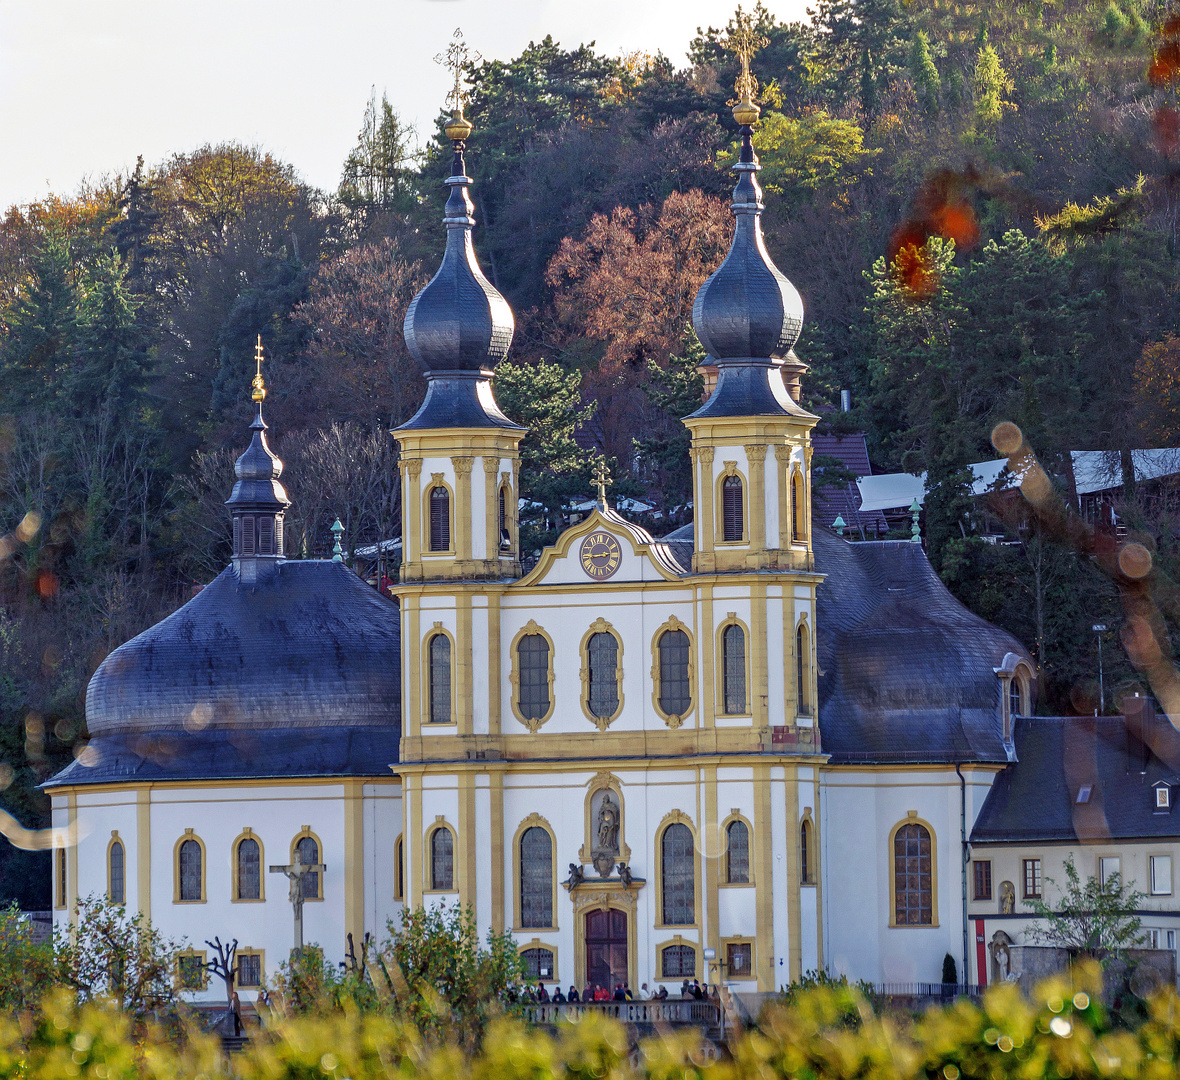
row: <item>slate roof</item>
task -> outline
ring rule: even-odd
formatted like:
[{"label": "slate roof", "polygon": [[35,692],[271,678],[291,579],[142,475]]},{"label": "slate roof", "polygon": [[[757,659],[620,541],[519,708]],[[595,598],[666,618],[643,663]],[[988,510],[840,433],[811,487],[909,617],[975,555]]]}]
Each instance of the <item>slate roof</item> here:
[{"label": "slate roof", "polygon": [[86,699],[87,727],[92,740],[87,752],[49,784],[91,782],[114,779],[322,775],[384,775],[397,759],[400,734],[400,620],[397,605],[364,583],[345,566],[325,560],[280,561],[272,573],[255,584],[242,584],[231,566],[182,608],[109,654],[92,677]]},{"label": "slate roof", "polygon": [[[1002,740],[1001,684],[994,671],[1009,652],[1027,658],[1028,653],[1015,638],[970,612],[944,587],[919,545],[904,541],[850,542],[823,528],[813,530],[814,569],[826,577],[818,588],[816,620],[820,730],[823,749],[836,763],[1007,762],[1009,754]],[[662,538],[680,564],[691,567],[694,528],[690,523]]]},{"label": "slate roof", "polygon": [[1013,735],[1018,759],[1001,772],[991,787],[971,834],[971,843],[1022,842],[1091,842],[1180,837],[1180,809],[1176,809],[1177,793],[1173,790],[1172,809],[1156,812],[1154,790],[1158,783],[1180,786],[1180,733],[1164,718],[1147,721],[1146,738],[1140,739],[1134,725],[1121,717],[1082,717],[1018,718]]},{"label": "slate roof", "polygon": [[[887,532],[889,527],[884,514],[877,510],[861,512],[861,494],[854,480],[842,485],[816,488],[817,511],[814,519],[828,528],[841,515],[850,531],[857,532],[862,527],[868,535]],[[864,433],[842,435],[811,433],[811,443],[814,454],[833,457],[857,477],[872,475]]]}]

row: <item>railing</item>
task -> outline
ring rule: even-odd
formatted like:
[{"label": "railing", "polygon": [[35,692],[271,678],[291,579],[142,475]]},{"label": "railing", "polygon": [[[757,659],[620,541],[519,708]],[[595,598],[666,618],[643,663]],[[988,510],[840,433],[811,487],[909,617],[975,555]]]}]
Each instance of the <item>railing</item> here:
[{"label": "railing", "polygon": [[935,1000],[953,999],[959,997],[980,998],[985,988],[977,984],[931,983],[883,983],[874,985],[876,992],[886,997],[905,997]]},{"label": "railing", "polygon": [[588,1014],[604,1015],[617,1019],[624,1023],[639,1025],[648,1024],[689,1024],[712,1029],[720,1026],[720,1010],[717,1002],[698,1000],[668,1000],[553,1003],[530,1003],[523,1006],[523,1017],[533,1024],[554,1024],[564,1020],[574,1021]]}]

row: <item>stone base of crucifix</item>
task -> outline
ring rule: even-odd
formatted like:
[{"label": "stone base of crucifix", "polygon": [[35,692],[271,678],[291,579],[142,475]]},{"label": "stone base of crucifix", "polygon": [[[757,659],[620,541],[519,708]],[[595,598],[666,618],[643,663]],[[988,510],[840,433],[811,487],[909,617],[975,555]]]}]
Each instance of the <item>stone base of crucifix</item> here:
[{"label": "stone base of crucifix", "polygon": [[326,872],[326,865],[321,863],[304,864],[299,853],[295,852],[292,864],[286,865],[270,865],[269,872],[281,873],[288,877],[290,883],[289,896],[293,908],[294,924],[294,953],[301,953],[304,944],[303,933],[304,880],[306,875],[314,873],[322,874]]}]

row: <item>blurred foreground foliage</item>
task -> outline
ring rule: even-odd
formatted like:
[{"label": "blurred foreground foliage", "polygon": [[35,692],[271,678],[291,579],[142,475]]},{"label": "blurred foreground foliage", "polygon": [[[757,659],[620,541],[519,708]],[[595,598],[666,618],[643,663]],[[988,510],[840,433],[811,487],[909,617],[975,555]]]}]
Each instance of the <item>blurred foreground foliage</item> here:
[{"label": "blurred foreground foliage", "polygon": [[506,1016],[494,1019],[479,1050],[466,1051],[452,1038],[429,1038],[412,1024],[383,1013],[363,1011],[353,1004],[299,1016],[272,1009],[247,1047],[230,1061],[221,1055],[216,1041],[188,1026],[180,1035],[151,1021],[138,1029],[107,999],[79,1006],[64,991],[48,995],[37,1010],[0,1019],[0,1078],[116,1080],[218,1080],[232,1076],[247,1080],[386,1080],[393,1077],[494,1077],[498,1080],[672,1078],[794,1077],[825,1080],[1037,1077],[1074,1079],[1174,1077],[1180,1048],[1180,999],[1170,986],[1147,1001],[1146,1018],[1135,1030],[1114,1030],[1101,1003],[1101,971],[1094,963],[1041,983],[1029,998],[1011,983],[990,988],[979,1005],[963,1000],[946,1007],[933,1007],[917,1018],[877,1014],[854,986],[817,984],[795,994],[790,1004],[769,1007],[755,1028],[738,1034],[720,1059],[694,1033],[664,1034],[633,1045],[623,1024],[595,1016],[549,1034]]}]

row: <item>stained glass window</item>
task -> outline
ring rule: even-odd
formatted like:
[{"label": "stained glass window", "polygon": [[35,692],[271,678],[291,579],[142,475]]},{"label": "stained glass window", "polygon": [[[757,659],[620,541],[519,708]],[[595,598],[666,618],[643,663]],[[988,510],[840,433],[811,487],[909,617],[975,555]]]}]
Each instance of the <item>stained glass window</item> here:
[{"label": "stained glass window", "polygon": [[673,823],[663,832],[661,846],[663,924],[668,925],[692,925],[695,920],[695,864],[693,838],[690,829],[682,823]]},{"label": "stained glass window", "polygon": [[549,687],[549,643],[541,634],[529,634],[521,638],[518,644],[519,694],[519,709],[522,716],[531,720],[542,719],[550,709]]},{"label": "stained glass window", "polygon": [[118,904],[123,904],[125,900],[124,847],[121,842],[116,840],[111,844],[109,853],[110,869],[109,879],[110,883],[109,897],[112,902]]},{"label": "stained glass window", "polygon": [[723,540],[728,541],[741,541],[743,537],[743,499],[742,480],[736,476],[728,476],[722,483],[723,507]]},{"label": "stained glass window", "polygon": [[617,673],[618,653],[618,641],[610,632],[601,632],[591,636],[587,645],[589,680],[589,709],[592,715],[598,717],[610,717],[617,711],[619,703]]},{"label": "stained glass window", "polygon": [[734,820],[727,828],[727,850],[726,854],[727,882],[731,884],[748,884],[750,880],[749,873],[749,836],[747,826],[741,820]]},{"label": "stained glass window", "polygon": [[200,844],[195,840],[190,839],[182,842],[179,852],[179,869],[180,879],[179,900],[184,901],[200,901],[202,897],[202,852]]},{"label": "stained glass window", "polygon": [[661,953],[661,978],[691,978],[695,976],[696,966],[696,952],[693,947],[685,945],[673,945],[663,949]]},{"label": "stained glass window", "polygon": [[691,706],[691,690],[689,678],[690,645],[688,636],[683,630],[668,630],[661,635],[658,644],[660,672],[660,707],[667,715],[682,716],[688,712]]},{"label": "stained glass window", "polygon": [[898,828],[894,838],[895,910],[896,925],[931,925],[933,921],[932,892],[932,842],[928,830],[920,824],[912,823]]},{"label": "stained glass window", "polygon": [[742,627],[732,623],[723,631],[723,658],[724,710],[726,714],[744,714],[746,710],[746,687],[745,636]]},{"label": "stained glass window", "polygon": [[811,859],[812,861],[811,826],[810,821],[805,819],[801,822],[800,829],[800,878],[802,883],[809,883],[813,882]]},{"label": "stained glass window", "polygon": [[259,900],[261,895],[260,860],[260,850],[258,842],[254,838],[247,837],[240,841],[237,850],[237,884],[239,900]]},{"label": "stained glass window", "polygon": [[431,638],[429,645],[430,711],[429,718],[432,723],[445,723],[451,721],[451,645],[447,635],[439,633]]},{"label": "stained glass window", "polygon": [[454,866],[453,835],[447,827],[440,827],[431,834],[431,888],[435,890],[452,890],[454,886]]},{"label": "stained glass window", "polygon": [[544,828],[533,826],[524,831],[520,841],[520,861],[521,917],[522,925],[529,928],[549,928],[553,923],[552,886],[553,869],[551,836]]},{"label": "stained glass window", "polygon": [[449,491],[439,484],[431,489],[429,502],[430,512],[430,551],[447,551],[450,547],[450,510]]},{"label": "stained glass window", "polygon": [[396,864],[395,871],[396,875],[394,899],[400,900],[404,898],[404,838],[399,836],[396,843]]},{"label": "stained glass window", "polygon": [[[302,836],[295,847],[304,866],[320,863],[320,853],[316,842],[311,836]],[[303,874],[303,898],[308,899],[320,899],[319,878],[319,872],[312,872]]]}]

